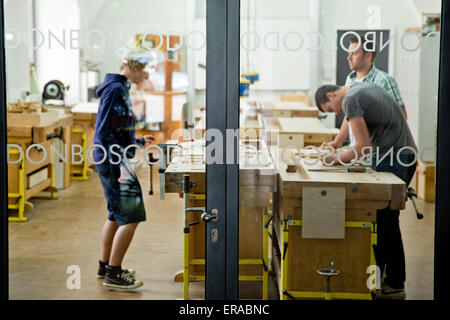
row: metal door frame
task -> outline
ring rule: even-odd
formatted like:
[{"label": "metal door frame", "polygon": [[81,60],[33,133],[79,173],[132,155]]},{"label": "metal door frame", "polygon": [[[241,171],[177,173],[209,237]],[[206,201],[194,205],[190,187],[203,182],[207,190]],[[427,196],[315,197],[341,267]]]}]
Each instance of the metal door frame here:
[{"label": "metal door frame", "polygon": [[[218,220],[207,223],[205,236],[206,240],[206,269],[205,300],[216,300],[221,299],[234,300],[238,299],[239,215],[239,191],[238,138],[233,138],[234,144],[227,147],[227,129],[239,130],[239,79],[240,59],[239,55],[240,37],[240,0],[207,0],[207,42],[206,111],[207,149],[215,140],[208,141],[210,134],[216,133],[221,135],[223,144],[221,163],[210,164],[208,152],[206,170],[206,203],[207,213],[216,208],[218,212]],[[217,233],[217,243],[211,240],[212,231]],[[232,155],[233,161],[225,161]]]}]

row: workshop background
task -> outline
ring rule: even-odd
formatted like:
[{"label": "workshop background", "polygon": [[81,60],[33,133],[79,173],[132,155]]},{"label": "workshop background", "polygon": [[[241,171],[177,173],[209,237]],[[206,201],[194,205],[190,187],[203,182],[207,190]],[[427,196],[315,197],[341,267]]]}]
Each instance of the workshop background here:
[{"label": "workshop background", "polygon": [[[41,158],[43,151],[32,147],[28,155],[36,162],[19,159],[18,148],[9,148],[8,176],[10,299],[203,299],[205,284],[205,221],[201,219],[201,210],[185,210],[205,207],[205,120],[208,109],[206,103],[206,0],[95,0],[4,0],[8,142],[26,151],[32,144],[40,144],[50,156],[51,147],[71,158],[72,145],[83,146],[76,163]],[[293,0],[273,1],[241,0],[240,103],[240,167],[239,278],[240,298],[261,299],[372,299],[374,289],[366,287],[373,263],[375,209],[397,201],[404,207],[400,220],[406,259],[406,299],[433,299],[435,161],[441,1],[409,0]],[[349,72],[347,60],[340,60],[339,35],[348,30],[382,30],[390,36],[381,40],[387,53],[382,69],[396,78],[408,115],[407,121],[419,150],[420,158],[412,185],[417,195],[405,202],[406,188],[393,176],[364,173],[332,173],[328,176],[308,171],[313,167],[289,168],[279,161],[279,148],[317,146],[336,138],[340,121],[332,114],[324,114],[315,107],[314,91],[323,84],[336,83],[339,75]],[[148,219],[138,227],[124,264],[135,269],[144,286],[132,293],[106,290],[95,275],[100,252],[101,232],[108,211],[101,183],[86,151],[92,145],[99,101],[95,91],[108,73],[117,73],[123,57],[131,49],[147,54],[152,61],[148,77],[143,84],[131,86],[131,95],[137,136],[152,134],[171,160],[152,149],[147,154],[135,153],[141,164],[134,167],[141,185]],[[327,190],[327,201],[322,211],[312,186]],[[331,288],[326,287],[329,278],[316,272],[325,268],[341,272],[331,277]],[[181,184],[186,173],[195,185],[184,191]],[[354,197],[347,191],[358,186],[360,194]],[[150,158],[159,160],[150,166],[144,161]],[[335,223],[319,228],[324,219]],[[184,152],[172,150],[167,146],[180,146]],[[250,163],[261,156],[265,161]],[[419,210],[424,219],[417,219]]]}]

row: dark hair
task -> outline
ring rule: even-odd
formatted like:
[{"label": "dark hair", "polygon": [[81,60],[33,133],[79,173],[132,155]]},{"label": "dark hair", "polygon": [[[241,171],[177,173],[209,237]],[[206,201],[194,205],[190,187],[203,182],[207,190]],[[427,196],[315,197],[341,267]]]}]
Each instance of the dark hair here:
[{"label": "dark hair", "polygon": [[321,105],[329,101],[328,96],[327,98],[326,93],[331,92],[335,92],[339,90],[341,86],[333,85],[324,85],[317,89],[317,90],[315,94],[315,98],[316,104],[319,109],[319,110],[323,112]]},{"label": "dark hair", "polygon": [[[358,43],[360,42],[360,46],[363,51],[364,56],[368,53],[372,53],[372,64],[377,54],[376,47],[376,43],[373,42],[373,37],[370,35],[367,36],[367,40],[366,41],[365,33],[358,33],[359,37],[360,35],[360,40],[354,35],[350,38],[350,44],[354,43]],[[366,46],[369,51],[365,51],[365,46],[366,42],[367,44]]]}]

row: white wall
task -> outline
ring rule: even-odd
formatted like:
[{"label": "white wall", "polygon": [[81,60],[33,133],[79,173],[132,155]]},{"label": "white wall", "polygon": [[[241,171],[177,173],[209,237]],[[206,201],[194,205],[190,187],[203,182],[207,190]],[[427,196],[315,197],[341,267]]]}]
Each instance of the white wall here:
[{"label": "white wall", "polygon": [[396,76],[399,71],[398,67],[400,58],[404,51],[400,49],[400,40],[406,29],[410,27],[420,27],[420,22],[413,7],[411,7],[408,0],[398,0],[394,1],[386,0],[361,0],[357,1],[353,0],[342,0],[338,1],[328,0],[321,0],[321,32],[324,36],[325,42],[327,49],[321,50],[322,72],[321,76],[322,82],[331,82],[335,81],[336,65],[336,49],[329,50],[336,42],[335,34],[337,29],[344,28],[354,28],[356,29],[367,28],[368,20],[373,16],[367,13],[368,6],[377,5],[380,9],[380,28],[392,28],[397,35],[394,42],[395,48],[395,57],[394,62],[393,75]]},{"label": "white wall", "polygon": [[[91,61],[99,63],[100,75],[100,81],[102,81],[106,73],[113,73],[118,72],[121,60],[118,50],[121,48],[126,50],[125,40],[133,37],[134,34],[141,32],[157,33],[164,34],[175,31],[184,35],[188,29],[187,16],[187,0],[167,0],[163,1],[155,0],[120,0],[98,1],[102,4],[97,3],[93,9],[91,9],[92,0],[79,0],[82,9],[81,16],[87,15],[83,20],[83,24],[81,30],[83,35],[89,38],[89,45],[86,43],[82,45],[84,58]],[[93,48],[96,44],[99,48]]]},{"label": "white wall", "polygon": [[8,102],[13,102],[22,99],[22,93],[30,90],[30,79],[29,75],[30,65],[27,32],[31,27],[31,21],[30,17],[31,13],[29,2],[28,0],[15,0],[5,2],[5,21],[6,37],[12,37],[12,40],[6,42],[6,80],[7,98]]},{"label": "white wall", "polygon": [[420,13],[440,13],[441,11],[441,4],[442,4],[441,0],[414,0],[414,3]]},{"label": "white wall", "polygon": [[[36,51],[36,66],[39,83],[41,90],[48,81],[55,80],[61,80],[66,86],[70,84],[70,89],[67,94],[66,102],[69,104],[78,103],[80,95],[80,58],[79,41],[74,41],[78,36],[76,32],[71,32],[71,30],[79,30],[80,26],[80,11],[77,0],[40,0],[36,2],[35,8],[36,28],[40,30],[44,33],[44,40],[42,44]],[[49,30],[53,33],[61,43],[56,40],[50,35]]]},{"label": "white wall", "polygon": [[[241,31],[248,31],[255,32],[263,39],[265,30],[259,30],[255,21],[255,17],[258,21],[263,19],[275,21],[278,19],[288,20],[289,19],[309,19],[311,15],[310,8],[311,10],[310,1],[318,1],[316,0],[285,0],[281,1],[271,0],[241,0]],[[252,85],[250,92],[252,98],[264,101],[269,101],[278,100],[280,95],[287,90],[259,90]],[[206,15],[205,0],[197,0],[197,19],[205,19]],[[251,64],[255,65],[254,71],[260,71],[264,66],[259,67],[256,65],[258,50],[254,52],[250,52],[249,59]],[[241,72],[246,71],[247,51],[241,46]],[[205,94],[204,90],[197,90],[197,104],[205,104]],[[304,30],[291,30],[298,32],[303,35],[305,34]],[[309,72],[305,75],[298,75],[309,78]],[[284,31],[282,30],[272,30],[275,31]],[[274,56],[278,55],[275,51]]]}]

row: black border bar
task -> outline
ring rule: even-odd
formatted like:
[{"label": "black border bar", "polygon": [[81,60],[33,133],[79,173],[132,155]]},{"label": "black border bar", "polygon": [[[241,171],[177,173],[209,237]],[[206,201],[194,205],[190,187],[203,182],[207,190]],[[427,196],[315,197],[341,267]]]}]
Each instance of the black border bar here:
[{"label": "black border bar", "polygon": [[2,45],[0,52],[0,106],[0,195],[1,199],[0,204],[0,238],[0,260],[0,296],[2,300],[8,300],[8,290],[9,282],[8,275],[9,271],[8,250],[8,199],[7,197],[8,189],[6,149],[7,136],[6,113],[6,74],[4,29],[4,5],[3,0],[0,0],[0,42]]},{"label": "black border bar", "polygon": [[436,180],[435,227],[434,268],[434,298],[439,301],[448,300],[450,297],[450,278],[448,274],[449,269],[448,258],[450,254],[450,128],[449,124],[450,118],[450,58],[449,54],[450,50],[450,5],[448,0],[442,0],[441,21],[441,32],[440,59],[439,92],[438,110],[437,147]]}]

